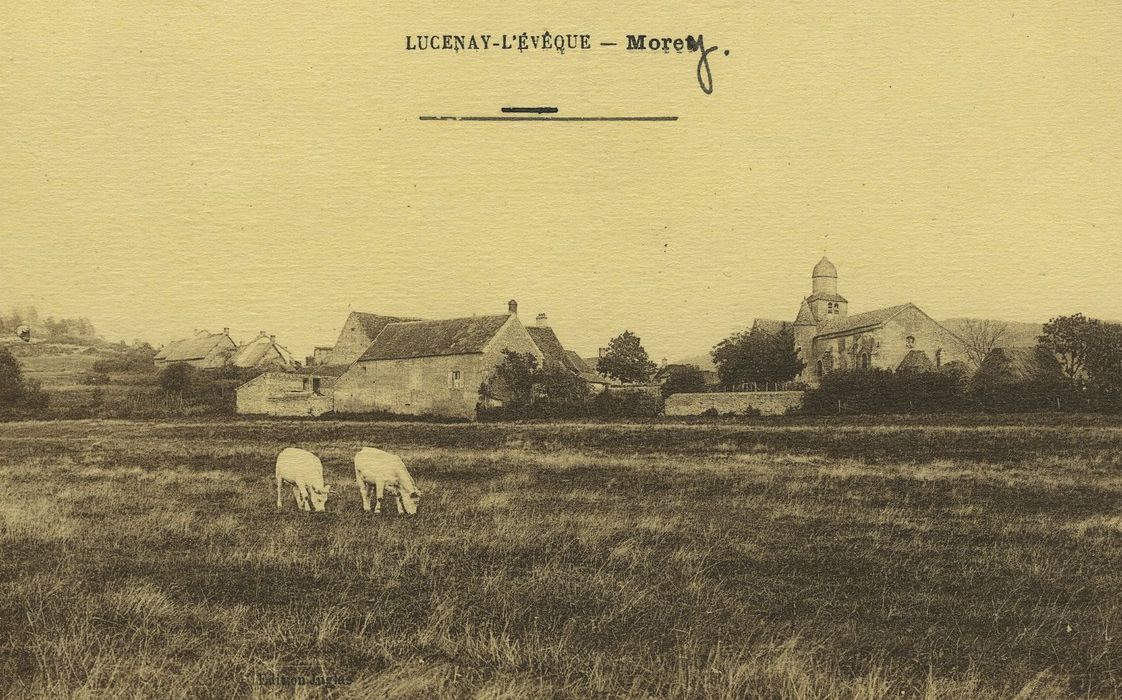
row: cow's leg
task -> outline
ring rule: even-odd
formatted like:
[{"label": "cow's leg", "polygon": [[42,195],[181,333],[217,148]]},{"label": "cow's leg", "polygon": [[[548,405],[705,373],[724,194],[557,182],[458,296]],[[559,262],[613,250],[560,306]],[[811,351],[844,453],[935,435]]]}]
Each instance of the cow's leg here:
[{"label": "cow's leg", "polygon": [[308,511],[308,506],[303,491],[302,486],[298,484],[293,484],[292,489],[298,508],[301,510]]},{"label": "cow's leg", "polygon": [[370,503],[368,486],[362,475],[356,470],[356,478],[362,500],[363,512],[369,512],[371,507]]},{"label": "cow's leg", "polygon": [[399,489],[397,493],[396,497],[394,501],[397,509],[397,512],[399,516],[404,514],[403,498],[404,498],[403,492]]},{"label": "cow's leg", "polygon": [[276,482],[276,487],[277,495],[276,504],[277,510],[282,510],[282,486],[283,480],[279,477],[277,477]]},{"label": "cow's leg", "polygon": [[375,498],[376,496],[374,511],[375,514],[380,514],[381,510],[384,492],[384,482],[379,479],[375,479]]}]

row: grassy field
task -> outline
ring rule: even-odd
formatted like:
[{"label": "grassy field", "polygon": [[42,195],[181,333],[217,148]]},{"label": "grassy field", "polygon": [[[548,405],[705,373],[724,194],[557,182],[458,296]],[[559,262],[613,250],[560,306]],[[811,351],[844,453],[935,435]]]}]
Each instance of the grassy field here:
[{"label": "grassy field", "polygon": [[[161,423],[90,421],[0,424],[0,691],[12,697],[261,696],[404,697],[1024,698],[1115,697],[1122,688],[1122,426],[1107,419],[997,419],[987,424],[781,421],[744,425],[447,425],[322,422]],[[363,516],[350,460],[360,443],[402,454],[425,494],[417,518]],[[336,492],[323,515],[275,510],[271,473],[276,452],[293,443],[319,452]]]}]

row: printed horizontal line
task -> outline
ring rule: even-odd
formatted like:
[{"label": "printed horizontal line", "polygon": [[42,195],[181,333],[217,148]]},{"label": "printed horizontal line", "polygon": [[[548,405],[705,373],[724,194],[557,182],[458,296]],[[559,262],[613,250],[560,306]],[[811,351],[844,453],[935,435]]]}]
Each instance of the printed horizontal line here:
[{"label": "printed horizontal line", "polygon": [[600,42],[600,46],[616,46],[619,44],[616,42]]},{"label": "printed horizontal line", "polygon": [[549,107],[543,106],[541,107],[502,107],[501,110],[504,113],[527,113],[546,114],[544,113],[554,114],[559,111],[557,107]]},{"label": "printed horizontal line", "polygon": [[469,121],[473,122],[506,121],[553,121],[576,122],[671,122],[679,120],[679,116],[518,116],[514,115],[506,116],[457,116],[423,115],[418,118],[422,121]]}]

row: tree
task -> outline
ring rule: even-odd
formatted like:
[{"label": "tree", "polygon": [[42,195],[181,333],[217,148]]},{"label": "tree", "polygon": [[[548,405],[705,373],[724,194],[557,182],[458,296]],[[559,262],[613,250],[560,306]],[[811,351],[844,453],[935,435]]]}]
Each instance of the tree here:
[{"label": "tree", "polygon": [[648,358],[646,350],[641,346],[640,338],[628,330],[610,341],[606,353],[598,360],[597,371],[625,383],[647,383],[658,366]]},{"label": "tree", "polygon": [[21,364],[6,347],[0,347],[0,415],[28,415],[40,412],[46,408],[48,398],[37,382],[29,381],[23,377]]},{"label": "tree", "polygon": [[494,373],[481,384],[480,391],[482,396],[504,402],[499,414],[511,417],[565,417],[585,414],[589,407],[590,391],[588,385],[578,376],[558,365],[541,366],[533,354],[504,350],[504,359],[495,369]]},{"label": "tree", "polygon": [[974,319],[965,319],[959,330],[959,335],[963,342],[964,351],[973,367],[977,369],[994,348],[1001,347],[1008,333],[1008,325],[998,321]]},{"label": "tree", "polygon": [[1053,352],[1060,360],[1065,373],[1070,378],[1077,378],[1083,376],[1087,357],[1100,330],[1101,321],[1084,317],[1080,312],[1070,316],[1061,316],[1050,319],[1043,327],[1043,333],[1038,339],[1038,344]]},{"label": "tree", "polygon": [[1122,324],[1098,322],[1089,335],[1083,363],[1088,383],[1102,395],[1118,398],[1122,395]]},{"label": "tree", "polygon": [[767,332],[759,326],[735,334],[717,344],[711,353],[717,368],[721,386],[727,389],[748,382],[788,382],[800,373],[806,364],[799,359],[795,350],[793,328],[785,323],[778,333]]},{"label": "tree", "polygon": [[705,391],[705,384],[704,375],[697,365],[688,364],[671,367],[668,371],[668,377],[661,387],[661,391],[664,398],[676,393],[699,393]]},{"label": "tree", "polygon": [[198,370],[186,363],[179,362],[166,367],[159,375],[159,385],[166,392],[183,396],[190,396],[197,381]]}]

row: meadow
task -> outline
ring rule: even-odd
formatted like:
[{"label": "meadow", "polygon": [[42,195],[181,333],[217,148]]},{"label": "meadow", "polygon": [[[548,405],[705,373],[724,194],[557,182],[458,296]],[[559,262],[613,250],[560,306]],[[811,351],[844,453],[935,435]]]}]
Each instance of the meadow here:
[{"label": "meadow", "polygon": [[[232,420],[223,422],[66,421],[0,424],[0,694],[10,697],[317,697],[1108,698],[1122,694],[1122,425],[1111,419],[1011,417],[998,419],[794,420],[684,424],[442,424]],[[350,458],[361,443],[400,453],[425,493],[416,518],[363,515]],[[292,444],[320,453],[335,492],[322,515],[297,512],[289,495],[277,513],[272,475],[276,452]]]}]

